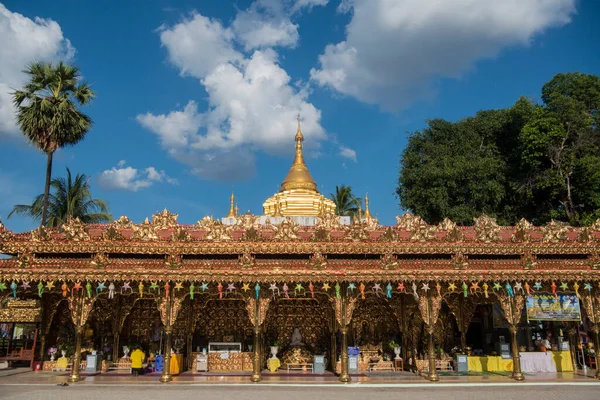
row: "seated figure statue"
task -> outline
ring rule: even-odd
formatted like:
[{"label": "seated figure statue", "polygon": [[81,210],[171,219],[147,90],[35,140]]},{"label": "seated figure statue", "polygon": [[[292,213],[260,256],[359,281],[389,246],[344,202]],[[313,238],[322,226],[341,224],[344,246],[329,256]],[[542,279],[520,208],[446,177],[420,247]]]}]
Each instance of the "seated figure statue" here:
[{"label": "seated figure statue", "polygon": [[302,341],[302,336],[300,332],[298,327],[296,327],[291,337],[290,347],[291,346],[304,346],[304,344]]}]

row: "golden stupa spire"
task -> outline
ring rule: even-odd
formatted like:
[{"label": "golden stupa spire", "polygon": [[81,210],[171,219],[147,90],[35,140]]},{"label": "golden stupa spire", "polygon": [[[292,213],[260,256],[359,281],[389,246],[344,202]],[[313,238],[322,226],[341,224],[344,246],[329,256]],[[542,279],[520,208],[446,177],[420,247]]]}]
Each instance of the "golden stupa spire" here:
[{"label": "golden stupa spire", "polygon": [[235,218],[236,216],[236,214],[234,204],[235,199],[233,191],[232,194],[230,198],[230,203],[229,212],[226,217],[227,218]]},{"label": "golden stupa spire", "polygon": [[370,219],[372,218],[369,207],[369,202],[368,193],[367,191],[365,198],[365,208],[364,219]]},{"label": "golden stupa spire", "polygon": [[300,116],[298,113],[298,125],[295,137],[296,145],[295,157],[292,165],[288,173],[281,186],[282,186],[281,191],[297,189],[308,189],[318,193],[317,186],[308,170],[303,157],[303,149],[302,142],[305,140],[301,130],[300,121]]},{"label": "golden stupa spire", "polygon": [[235,217],[238,217],[239,215],[239,208],[237,203],[236,201],[235,212]]}]

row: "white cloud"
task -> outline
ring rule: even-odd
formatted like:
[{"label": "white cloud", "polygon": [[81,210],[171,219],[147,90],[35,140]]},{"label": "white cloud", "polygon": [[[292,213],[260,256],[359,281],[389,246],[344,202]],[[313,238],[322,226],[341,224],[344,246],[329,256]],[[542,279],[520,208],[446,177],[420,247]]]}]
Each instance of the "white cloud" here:
[{"label": "white cloud", "polygon": [[352,149],[342,145],[339,150],[340,150],[339,153],[341,157],[347,158],[355,162],[357,161],[356,152],[356,151]]},{"label": "white cloud", "polygon": [[528,45],[536,35],[551,27],[561,26],[569,23],[575,11],[576,0],[505,0],[501,1],[479,0],[343,0],[338,10],[354,12],[347,27],[345,40],[336,44],[329,44],[319,58],[320,67],[311,71],[311,79],[320,85],[368,103],[379,104],[385,109],[396,110],[410,105],[413,101],[429,97],[435,92],[433,83],[436,78],[445,77],[458,78],[478,60],[495,56],[504,48],[517,45]]},{"label": "white cloud", "polygon": [[[238,180],[254,175],[256,150],[274,154],[293,151],[293,139],[296,129],[296,117],[299,112],[302,118],[302,128],[308,148],[316,148],[321,140],[327,139],[320,122],[321,114],[308,100],[308,88],[301,83],[293,84],[290,77],[279,64],[277,53],[270,47],[295,44],[290,35],[262,36],[261,32],[244,29],[249,26],[262,27],[252,22],[277,19],[289,22],[297,3],[289,1],[259,0],[247,10],[239,12],[231,27],[224,27],[220,22],[195,13],[173,26],[163,26],[160,30],[161,43],[167,50],[169,60],[180,70],[181,74],[198,78],[208,94],[208,110],[199,110],[196,101],[189,101],[183,108],[162,114],[139,114],[136,119],[142,126],[157,135],[161,144],[171,156],[188,166],[192,172],[204,178],[223,180],[232,179]],[[327,3],[318,0],[298,1],[303,8]],[[236,44],[244,46],[245,52],[235,50]]]},{"label": "white cloud", "polygon": [[17,13],[13,13],[0,3],[0,36],[2,40],[0,51],[0,138],[5,137],[14,139],[22,137],[15,123],[15,111],[10,93],[15,89],[19,88],[26,82],[26,77],[22,71],[31,61],[43,61],[70,60],[73,56],[75,51],[68,39],[65,38],[59,24],[52,20],[37,17],[33,20]]},{"label": "white cloud", "polygon": [[149,187],[156,183],[165,182],[171,184],[177,184],[177,180],[169,177],[164,171],[160,171],[153,167],[148,167],[142,170],[127,166],[125,160],[120,160],[116,167],[103,171],[98,180],[100,186],[107,190],[123,190],[136,192],[141,189]]}]

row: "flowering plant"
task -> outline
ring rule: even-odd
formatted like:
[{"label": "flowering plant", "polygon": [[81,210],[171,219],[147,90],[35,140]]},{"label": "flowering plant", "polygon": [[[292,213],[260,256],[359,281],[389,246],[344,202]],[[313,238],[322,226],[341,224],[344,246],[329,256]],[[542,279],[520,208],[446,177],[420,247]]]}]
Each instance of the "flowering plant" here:
[{"label": "flowering plant", "polygon": [[56,354],[58,350],[56,347],[50,347],[48,350],[48,355],[50,355],[51,356]]}]

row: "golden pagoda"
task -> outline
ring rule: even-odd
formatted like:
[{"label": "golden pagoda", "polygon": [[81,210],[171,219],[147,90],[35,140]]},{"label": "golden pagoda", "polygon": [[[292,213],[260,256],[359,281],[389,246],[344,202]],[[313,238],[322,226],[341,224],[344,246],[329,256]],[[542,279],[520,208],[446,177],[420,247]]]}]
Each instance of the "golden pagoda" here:
[{"label": "golden pagoda", "polygon": [[306,165],[303,157],[302,144],[304,140],[300,125],[300,117],[298,114],[298,128],[295,136],[296,146],[295,158],[291,167],[285,179],[283,180],[280,191],[265,201],[263,205],[264,215],[276,217],[285,216],[316,216],[335,212],[335,203],[321,194],[317,191],[317,186],[310,173]]}]

